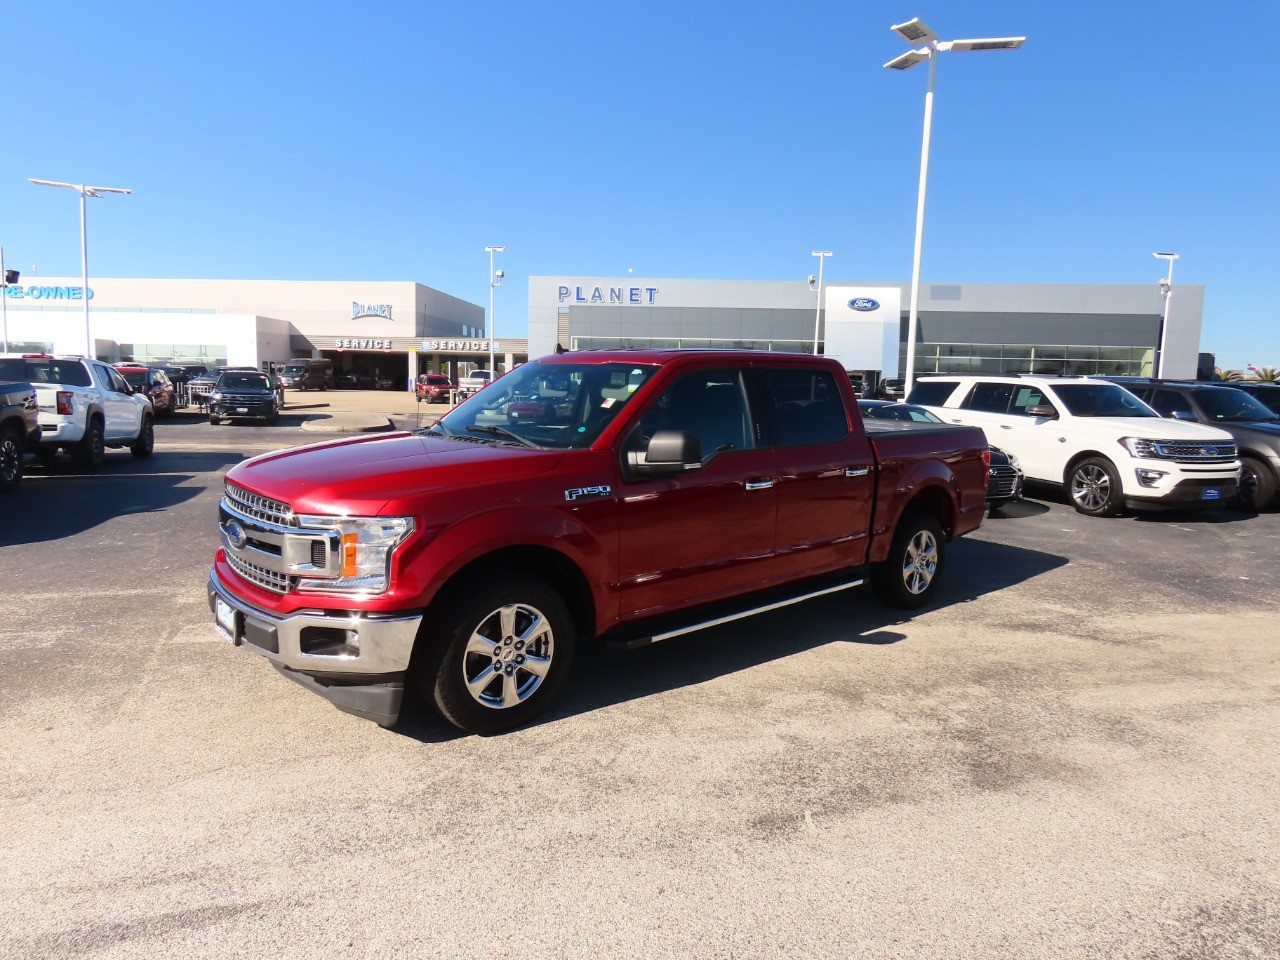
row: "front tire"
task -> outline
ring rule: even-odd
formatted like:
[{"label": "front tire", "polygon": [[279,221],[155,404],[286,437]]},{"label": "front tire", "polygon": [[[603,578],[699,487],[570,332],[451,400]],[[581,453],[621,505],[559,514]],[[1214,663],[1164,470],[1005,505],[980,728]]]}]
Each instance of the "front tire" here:
[{"label": "front tire", "polygon": [[145,459],[151,456],[154,446],[154,423],[152,417],[144,417],[137,437],[130,447],[132,455],[137,459]]},{"label": "front tire", "polygon": [[1119,476],[1113,464],[1104,457],[1090,457],[1074,465],[1067,480],[1068,491],[1073,505],[1078,512],[1093,517],[1111,517],[1119,513],[1123,505],[1123,492]]},{"label": "front tire", "polygon": [[209,416],[209,424],[215,426],[221,424],[221,418],[216,415],[211,413]]},{"label": "front tire", "polygon": [[86,427],[86,432],[73,451],[73,461],[78,468],[89,470],[97,470],[105,460],[105,448],[104,425],[101,417],[96,415],[91,417]]},{"label": "front tire", "polygon": [[883,602],[900,609],[916,609],[928,602],[936,591],[945,563],[945,534],[937,516],[922,510],[907,510],[901,517],[886,560],[871,567],[871,581],[877,595]]},{"label": "front tire", "polygon": [[1261,511],[1270,505],[1275,498],[1277,491],[1276,479],[1266,464],[1254,457],[1241,457],[1242,467],[1238,490],[1234,503],[1238,508],[1253,512]]},{"label": "front tire", "polygon": [[454,592],[442,611],[438,639],[418,677],[423,693],[446,720],[465,731],[483,735],[497,734],[524,725],[547,708],[570,670],[575,646],[576,628],[566,605],[558,593],[540,579],[498,574],[495,583],[473,581]]},{"label": "front tire", "polygon": [[21,435],[17,429],[7,427],[0,431],[0,492],[9,493],[19,488],[23,475],[23,466],[24,446]]}]

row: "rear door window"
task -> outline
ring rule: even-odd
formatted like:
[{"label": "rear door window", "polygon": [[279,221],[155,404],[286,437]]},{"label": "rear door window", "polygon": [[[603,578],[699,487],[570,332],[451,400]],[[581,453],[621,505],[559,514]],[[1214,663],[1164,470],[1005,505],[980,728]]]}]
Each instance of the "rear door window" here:
[{"label": "rear door window", "polygon": [[845,406],[831,371],[796,369],[768,369],[762,371],[773,406],[776,438],[779,446],[786,447],[837,442],[846,436],[849,430]]},{"label": "rear door window", "polygon": [[1002,414],[1008,413],[1010,404],[1015,388],[1014,384],[991,382],[980,382],[975,384],[962,406],[963,408],[977,412],[984,412]]}]

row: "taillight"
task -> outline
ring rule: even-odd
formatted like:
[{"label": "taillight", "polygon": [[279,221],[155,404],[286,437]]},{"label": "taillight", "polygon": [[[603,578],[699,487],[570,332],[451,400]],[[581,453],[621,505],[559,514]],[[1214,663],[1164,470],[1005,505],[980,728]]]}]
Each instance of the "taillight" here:
[{"label": "taillight", "polygon": [[57,391],[56,398],[56,409],[58,415],[71,415],[73,412],[73,393],[69,391]]}]

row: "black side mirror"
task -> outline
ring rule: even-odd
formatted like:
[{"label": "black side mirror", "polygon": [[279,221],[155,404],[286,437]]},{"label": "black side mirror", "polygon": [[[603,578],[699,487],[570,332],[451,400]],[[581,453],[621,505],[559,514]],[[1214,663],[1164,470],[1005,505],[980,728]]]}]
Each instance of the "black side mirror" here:
[{"label": "black side mirror", "polygon": [[655,475],[675,474],[702,467],[700,442],[697,436],[690,431],[660,430],[655,433],[644,451],[632,451],[628,453],[628,465],[634,474]]},{"label": "black side mirror", "polygon": [[1058,419],[1058,413],[1052,405],[1048,404],[1042,404],[1033,406],[1027,408],[1027,414],[1032,417],[1042,419]]}]

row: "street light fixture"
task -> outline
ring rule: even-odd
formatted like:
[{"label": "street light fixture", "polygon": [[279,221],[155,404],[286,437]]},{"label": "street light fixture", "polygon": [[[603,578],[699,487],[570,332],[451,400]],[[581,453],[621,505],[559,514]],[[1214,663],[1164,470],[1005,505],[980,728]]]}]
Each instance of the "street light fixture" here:
[{"label": "street light fixture", "polygon": [[67,183],[28,178],[34,184],[76,190],[80,195],[80,211],[82,267],[82,298],[84,302],[84,311],[86,342],[86,351],[85,356],[91,359],[95,357],[94,343],[91,333],[87,258],[86,197],[100,198],[107,193],[130,195],[134,192],[130,189]]},{"label": "street light fixture", "polygon": [[1178,253],[1162,252],[1156,252],[1152,254],[1155,258],[1168,261],[1168,276],[1160,281],[1160,286],[1164,300],[1160,339],[1160,349],[1156,375],[1159,379],[1164,377],[1169,307],[1172,295],[1172,283],[1173,261],[1180,259]]},{"label": "street light fixture", "polygon": [[822,306],[822,284],[824,260],[834,254],[830,251],[813,251],[812,256],[818,257],[820,262],[817,289],[817,306],[815,312],[815,320],[813,352],[816,357],[819,353],[819,329]]},{"label": "street light fixture", "polygon": [[949,51],[954,52],[1017,49],[1025,42],[1026,37],[990,38],[943,41],[925,24],[916,18],[905,23],[894,25],[890,28],[910,44],[925,44],[884,64],[884,68],[904,71],[927,60],[929,67],[925,106],[914,249],[907,343],[906,369],[904,373],[904,395],[909,394],[913,383],[916,347],[921,260],[933,102],[938,54]]},{"label": "street light fixture", "polygon": [[505,275],[503,270],[494,271],[494,253],[505,251],[505,246],[497,245],[483,248],[490,254],[490,297],[488,322],[489,358],[489,368],[491,379],[496,379],[494,341],[495,332],[494,311],[494,289],[501,284]]}]

